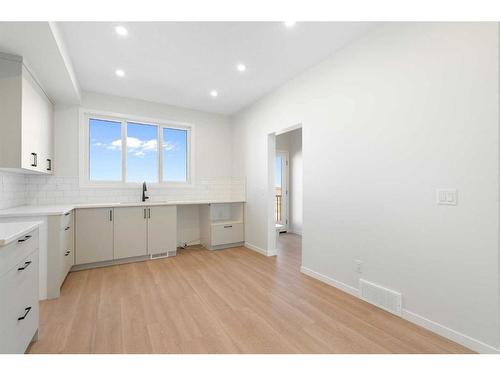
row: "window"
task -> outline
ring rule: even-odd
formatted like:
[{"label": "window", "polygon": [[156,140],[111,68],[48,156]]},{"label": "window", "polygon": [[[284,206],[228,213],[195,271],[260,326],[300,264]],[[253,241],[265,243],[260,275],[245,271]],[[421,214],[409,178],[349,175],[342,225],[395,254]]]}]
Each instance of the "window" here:
[{"label": "window", "polygon": [[96,119],[90,119],[89,124],[89,179],[96,181],[122,181],[121,140],[121,123],[119,122]]},{"label": "window", "polygon": [[191,179],[190,172],[191,149],[190,142],[192,127],[139,121],[88,115],[85,118],[88,147],[84,156],[84,163],[88,170],[82,170],[89,182],[130,183],[138,183],[144,181],[152,183],[189,183]]},{"label": "window", "polygon": [[167,128],[163,128],[163,143],[162,147],[163,157],[163,177],[164,181],[186,181],[187,177],[187,130]]},{"label": "window", "polygon": [[127,125],[127,136],[126,140],[127,146],[127,181],[134,182],[158,182],[158,143],[157,134],[158,136],[157,126],[129,122]]}]

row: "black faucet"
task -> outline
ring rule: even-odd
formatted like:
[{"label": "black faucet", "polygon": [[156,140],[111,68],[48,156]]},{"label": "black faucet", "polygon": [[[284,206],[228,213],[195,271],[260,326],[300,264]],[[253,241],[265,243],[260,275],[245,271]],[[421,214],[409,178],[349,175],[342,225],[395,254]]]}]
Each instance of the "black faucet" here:
[{"label": "black faucet", "polygon": [[142,191],[142,202],[144,202],[148,199],[150,198],[148,197],[147,197],[145,193],[147,190],[146,182],[143,182]]}]

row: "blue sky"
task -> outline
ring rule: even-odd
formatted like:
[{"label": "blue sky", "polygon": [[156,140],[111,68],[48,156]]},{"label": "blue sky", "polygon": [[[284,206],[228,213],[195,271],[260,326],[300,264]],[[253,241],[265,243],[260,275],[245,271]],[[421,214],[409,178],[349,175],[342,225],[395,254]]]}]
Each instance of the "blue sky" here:
[{"label": "blue sky", "polygon": [[276,156],[275,161],[275,187],[281,187],[282,171],[281,172],[282,166],[282,160],[281,156]]},{"label": "blue sky", "polygon": [[[104,181],[121,181],[121,123],[103,120],[90,119],[89,126],[89,176],[91,180]],[[128,122],[127,127],[127,181],[134,182],[158,182],[158,151],[157,126]],[[186,181],[187,149],[187,130],[163,128],[163,175],[165,181]]]},{"label": "blue sky", "polygon": [[121,181],[121,150],[117,147],[112,147],[112,143],[116,140],[121,139],[121,124],[118,122],[90,119],[89,126],[89,138],[90,142],[89,149],[89,176],[90,180]]}]

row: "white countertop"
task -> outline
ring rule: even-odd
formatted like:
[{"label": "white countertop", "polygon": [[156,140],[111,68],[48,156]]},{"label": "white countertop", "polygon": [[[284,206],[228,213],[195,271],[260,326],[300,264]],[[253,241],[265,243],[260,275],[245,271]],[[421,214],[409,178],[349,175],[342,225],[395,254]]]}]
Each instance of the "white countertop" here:
[{"label": "white countertop", "polygon": [[22,222],[4,223],[0,223],[0,246],[4,246],[35,229],[42,223],[38,221],[32,222]]},{"label": "white countertop", "polygon": [[18,217],[41,216],[61,215],[77,208],[90,208],[123,207],[148,206],[169,205],[195,205],[206,204],[229,203],[245,203],[241,200],[201,200],[197,201],[162,201],[138,202],[115,202],[93,203],[83,203],[59,205],[29,205],[21,206],[0,210],[0,217]]}]

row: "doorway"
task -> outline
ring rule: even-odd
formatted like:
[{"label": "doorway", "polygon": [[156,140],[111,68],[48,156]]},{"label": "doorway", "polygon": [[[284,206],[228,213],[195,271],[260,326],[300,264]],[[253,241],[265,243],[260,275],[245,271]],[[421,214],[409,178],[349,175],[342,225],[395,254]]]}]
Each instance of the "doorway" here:
[{"label": "doorway", "polygon": [[268,250],[268,255],[282,254],[289,248],[300,248],[302,231],[302,187],[303,183],[302,162],[302,127],[298,125],[281,132],[269,135],[269,189],[269,225]]},{"label": "doorway", "polygon": [[275,163],[275,201],[274,205],[276,229],[280,232],[286,232],[288,229],[288,206],[289,202],[288,198],[289,190],[288,192],[289,178],[289,155],[288,151],[282,150],[276,150]]}]

